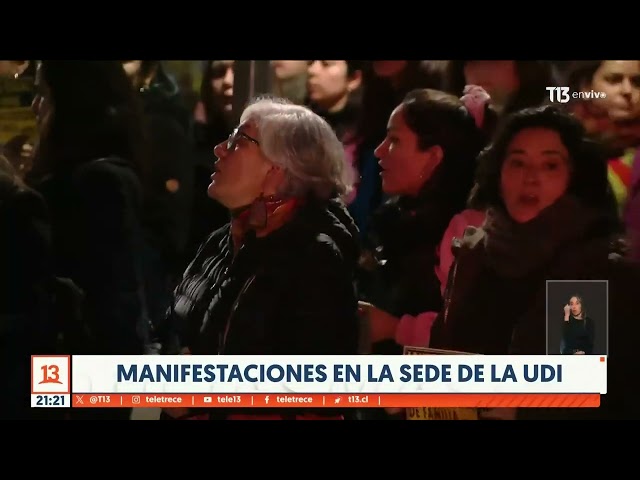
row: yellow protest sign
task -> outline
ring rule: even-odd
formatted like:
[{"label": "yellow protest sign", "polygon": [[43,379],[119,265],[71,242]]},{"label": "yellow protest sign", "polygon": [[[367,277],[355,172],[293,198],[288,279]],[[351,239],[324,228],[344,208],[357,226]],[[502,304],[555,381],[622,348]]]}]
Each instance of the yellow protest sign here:
[{"label": "yellow protest sign", "polygon": [[407,420],[478,420],[479,416],[477,410],[472,408],[445,408],[423,407],[416,408],[408,408],[406,412]]}]

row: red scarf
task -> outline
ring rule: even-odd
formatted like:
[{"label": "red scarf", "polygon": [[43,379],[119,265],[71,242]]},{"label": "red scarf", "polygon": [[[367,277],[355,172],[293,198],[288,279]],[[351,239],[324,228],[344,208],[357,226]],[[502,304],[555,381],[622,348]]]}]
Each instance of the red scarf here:
[{"label": "red scarf", "polygon": [[251,205],[240,210],[236,213],[232,215],[231,228],[231,233],[233,241],[236,252],[244,242],[244,238],[249,231],[254,231],[257,237],[263,237],[278,229],[290,220],[302,202],[296,198],[283,199],[273,196],[268,197],[261,197],[255,200]]}]

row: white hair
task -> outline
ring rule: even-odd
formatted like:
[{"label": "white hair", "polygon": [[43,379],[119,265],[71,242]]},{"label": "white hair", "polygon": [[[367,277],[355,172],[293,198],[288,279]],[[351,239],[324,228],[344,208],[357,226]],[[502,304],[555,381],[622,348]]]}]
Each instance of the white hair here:
[{"label": "white hair", "polygon": [[337,195],[345,195],[351,190],[352,180],[348,178],[344,147],[329,124],[321,117],[305,107],[294,104],[286,99],[274,97],[260,97],[252,102],[244,111],[241,118],[241,123],[248,121],[254,123],[259,132],[260,146],[265,155],[275,164],[283,168],[286,174],[286,182],[281,191],[284,195],[300,197],[310,195],[320,199],[327,199]]}]

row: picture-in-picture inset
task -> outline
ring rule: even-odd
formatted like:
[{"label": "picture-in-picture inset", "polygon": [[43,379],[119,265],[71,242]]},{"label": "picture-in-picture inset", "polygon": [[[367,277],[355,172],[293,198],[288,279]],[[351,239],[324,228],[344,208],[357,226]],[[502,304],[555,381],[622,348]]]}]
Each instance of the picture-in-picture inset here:
[{"label": "picture-in-picture inset", "polygon": [[547,280],[547,354],[578,355],[608,355],[608,282],[604,280]]}]

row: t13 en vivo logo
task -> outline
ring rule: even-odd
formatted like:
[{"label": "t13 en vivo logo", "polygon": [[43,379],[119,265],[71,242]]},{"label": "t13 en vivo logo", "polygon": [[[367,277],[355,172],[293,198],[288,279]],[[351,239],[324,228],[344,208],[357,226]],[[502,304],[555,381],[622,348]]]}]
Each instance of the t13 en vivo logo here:
[{"label": "t13 en vivo logo", "polygon": [[549,100],[552,102],[567,103],[572,99],[590,100],[597,99],[602,99],[606,98],[606,93],[592,90],[590,91],[578,91],[570,92],[570,87],[546,87],[546,89],[549,93]]}]

